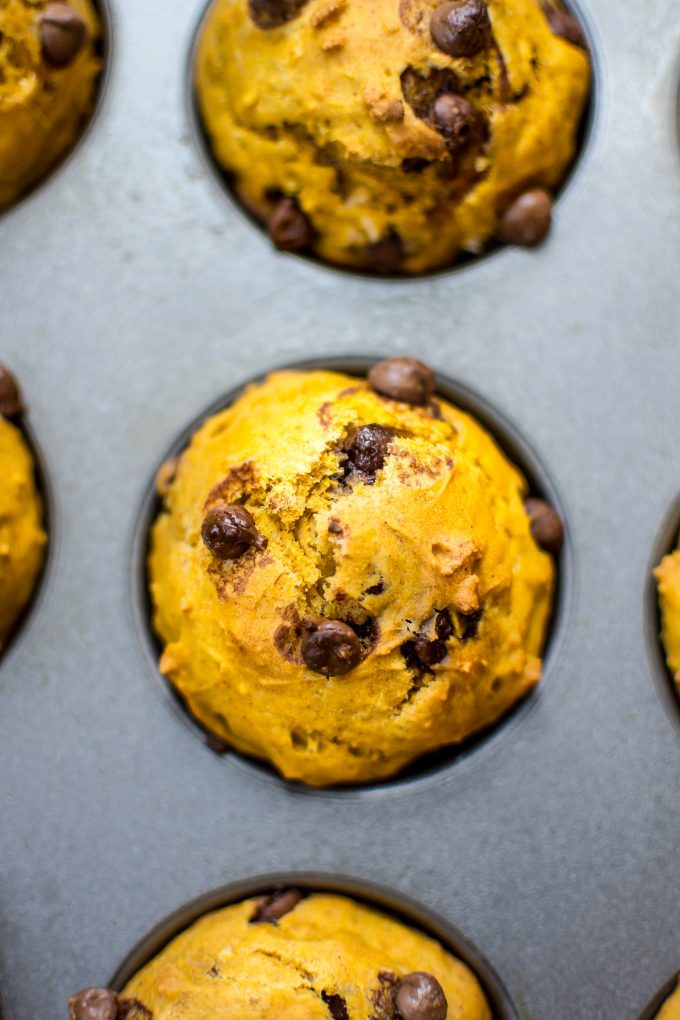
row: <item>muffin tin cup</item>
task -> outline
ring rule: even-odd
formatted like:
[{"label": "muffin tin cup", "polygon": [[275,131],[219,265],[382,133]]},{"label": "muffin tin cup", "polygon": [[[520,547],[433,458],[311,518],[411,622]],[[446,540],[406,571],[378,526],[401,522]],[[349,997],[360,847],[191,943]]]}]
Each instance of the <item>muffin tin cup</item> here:
[{"label": "muffin tin cup", "polygon": [[658,1013],[666,1001],[676,988],[680,979],[680,971],[674,974],[650,1000],[640,1015],[638,1020],[656,1020]]},{"label": "muffin tin cup", "polygon": [[[193,435],[206,420],[234,402],[248,383],[262,380],[268,372],[239,385],[214,402],[184,428],[155,467],[143,497],[133,533],[131,557],[131,597],[135,624],[150,670],[165,700],[207,747],[230,762],[288,789],[317,796],[354,796],[408,790],[416,782],[441,778],[476,759],[523,719],[532,708],[549,678],[551,664],[558,652],[572,598],[572,560],[568,523],[562,501],[542,461],[512,423],[480,396],[463,384],[442,375],[437,376],[437,394],[470,414],[486,428],[512,462],[518,466],[527,480],[530,494],[545,499],[558,510],[565,522],[566,535],[564,547],[556,560],[556,584],[553,608],[544,646],[544,668],[542,681],[492,726],[459,745],[452,745],[424,755],[393,778],[373,783],[316,788],[285,780],[268,764],[233,751],[212,735],[190,713],[181,696],[159,672],[157,664],[163,647],[153,630],[147,563],[150,529],[162,507],[155,485],[156,472],[164,462],[179,455],[188,445]],[[307,371],[325,369],[363,377],[381,357],[338,356],[331,358],[314,358],[269,369]]]},{"label": "muffin tin cup", "polygon": [[644,629],[649,664],[655,684],[665,708],[673,721],[680,726],[680,697],[673,677],[667,665],[665,652],[661,639],[661,615],[657,583],[653,572],[664,556],[672,552],[676,548],[680,534],[680,494],[678,494],[662,523],[654,543],[646,571],[645,586]]},{"label": "muffin tin cup", "polygon": [[451,923],[409,897],[383,886],[344,875],[320,872],[285,872],[259,876],[234,882],[211,891],[189,902],[166,917],[138,942],[118,968],[107,986],[120,993],[136,973],[153,959],[174,938],[205,914],[254,897],[270,894],[279,887],[295,887],[305,892],[330,893],[349,897],[387,914],[437,940],[451,953],[465,963],[477,977],[491,1007],[493,1020],[519,1020],[519,1016],[501,980],[483,954]]}]

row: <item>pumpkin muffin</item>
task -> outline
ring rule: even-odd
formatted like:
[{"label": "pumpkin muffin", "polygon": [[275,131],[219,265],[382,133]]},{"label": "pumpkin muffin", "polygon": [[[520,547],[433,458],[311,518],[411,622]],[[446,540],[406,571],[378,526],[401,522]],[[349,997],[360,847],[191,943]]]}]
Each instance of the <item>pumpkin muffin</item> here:
[{"label": "pumpkin muffin", "polygon": [[662,624],[661,636],[669,669],[673,675],[676,684],[680,686],[680,546],[663,558],[654,572],[657,583]]},{"label": "pumpkin muffin", "polygon": [[429,1020],[491,1020],[491,1012],[478,981],[469,968],[430,937],[368,907],[341,896],[315,893],[303,898],[296,890],[283,890],[267,898],[251,899],[205,916],[171,942],[131,980],[120,996],[104,989],[85,989],[70,1000],[71,1020],[211,1020],[217,1016],[265,1020]]},{"label": "pumpkin muffin", "polygon": [[233,179],[237,194],[250,212],[265,224],[274,243],[284,250],[312,252],[330,263],[368,272],[418,274],[450,264],[461,252],[480,253],[490,237],[531,246],[544,238],[550,225],[552,197],[574,158],[579,126],[590,87],[590,65],[581,28],[563,9],[538,0],[341,0],[215,0],[206,16],[197,45],[195,80],[198,108],[215,160]]},{"label": "pumpkin muffin", "polygon": [[178,461],[165,466],[159,477],[165,504],[152,529],[149,569],[155,628],[164,646],[159,668],[181,695],[194,717],[228,746],[272,763],[285,777],[317,786],[385,779],[424,753],[461,741],[497,720],[541,678],[541,651],[552,603],[554,572],[552,556],[562,541],[559,516],[541,500],[526,500],[526,482],[482,427],[455,406],[433,398],[434,375],[416,359],[398,358],[374,366],[367,380],[327,371],[277,371],[201,426]]},{"label": "pumpkin muffin", "polygon": [[10,632],[29,599],[42,565],[46,540],[42,525],[42,505],[35,485],[33,459],[20,430],[8,419],[20,414],[21,402],[16,382],[7,369],[0,365],[0,476],[2,483],[0,487],[0,654],[7,641]]},{"label": "pumpkin muffin", "polygon": [[49,3],[45,0],[0,0],[0,211],[13,203],[48,173],[75,144],[92,110],[100,64],[97,53],[100,25],[91,0],[71,0],[67,3]]}]

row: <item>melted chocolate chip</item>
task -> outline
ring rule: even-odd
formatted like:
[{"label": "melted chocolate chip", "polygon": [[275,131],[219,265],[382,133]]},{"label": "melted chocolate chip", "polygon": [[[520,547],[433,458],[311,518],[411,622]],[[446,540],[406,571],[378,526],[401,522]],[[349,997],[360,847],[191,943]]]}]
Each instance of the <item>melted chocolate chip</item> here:
[{"label": "melted chocolate chip", "polygon": [[564,526],[560,515],[545,501],[535,498],[530,498],[525,501],[525,510],[531,521],[530,527],[532,535],[537,544],[547,552],[556,555],[561,550],[564,539]]},{"label": "melted chocolate chip", "polygon": [[374,481],[376,474],[384,465],[391,441],[394,437],[394,431],[389,428],[375,424],[371,424],[357,428],[350,437],[345,448],[347,457],[346,474],[359,473],[365,477],[367,481]]},{"label": "melted chocolate chip", "polygon": [[436,637],[432,638],[428,637],[426,633],[419,633],[401,644],[401,649],[407,668],[422,674],[428,674],[433,672],[432,667],[440,662],[446,657],[447,651],[446,642],[456,634],[448,608],[436,611],[434,628]]},{"label": "melted chocolate chip", "polygon": [[296,18],[306,4],[307,0],[249,0],[249,9],[252,20],[258,28],[265,30],[279,27]]},{"label": "melted chocolate chip", "polygon": [[435,629],[438,639],[442,641],[446,641],[453,636],[455,632],[450,613],[448,609],[438,610],[435,619]]},{"label": "melted chocolate chip", "polygon": [[395,1001],[396,993],[399,983],[397,975],[392,972],[384,971],[378,974],[379,987],[372,993],[371,999],[373,1008],[370,1020],[397,1020],[397,1015]]},{"label": "melted chocolate chip", "polygon": [[480,52],[489,44],[491,37],[491,25],[485,0],[448,0],[435,8],[431,16],[430,29],[432,39],[437,48],[453,57],[470,57]]},{"label": "melted chocolate chip", "polygon": [[394,400],[415,405],[421,405],[427,403],[434,393],[435,385],[435,378],[431,369],[419,360],[407,357],[397,357],[379,363],[372,368],[368,374],[368,382],[375,391]]},{"label": "melted chocolate chip", "polygon": [[475,130],[477,115],[475,110],[471,103],[463,97],[449,93],[443,93],[436,99],[433,109],[433,118],[435,125],[444,138],[449,150],[455,152],[464,148],[470,141]]},{"label": "melted chocolate chip", "polygon": [[501,219],[498,233],[499,239],[508,243],[528,247],[536,246],[547,236],[551,224],[553,201],[552,197],[546,190],[537,188],[529,190],[518,197],[506,210]]},{"label": "melted chocolate chip", "polygon": [[118,997],[114,991],[102,988],[89,988],[81,991],[69,998],[69,1020],[117,1020],[118,1014]]},{"label": "melted chocolate chip", "polygon": [[346,1002],[339,994],[330,994],[325,991],[321,991],[321,998],[327,1006],[331,1017],[335,1020],[349,1020],[349,1014],[347,1008]]},{"label": "melted chocolate chip", "polygon": [[269,541],[257,531],[252,515],[243,507],[233,504],[220,504],[211,508],[204,517],[201,529],[201,536],[205,545],[216,558],[223,560],[230,560],[239,558],[252,546],[263,550]]},{"label": "melted chocolate chip", "polygon": [[153,1020],[153,1013],[137,999],[124,999],[119,1001],[117,1020]]},{"label": "melted chocolate chip", "polygon": [[460,640],[465,641],[476,638],[483,613],[481,609],[472,613],[466,614],[458,614],[458,621],[460,632]]},{"label": "melted chocolate chip", "polygon": [[344,675],[357,667],[362,659],[360,639],[349,625],[337,620],[325,620],[321,619],[302,640],[302,655],[305,663],[309,669],[327,677]]},{"label": "melted chocolate chip", "polygon": [[0,363],[0,415],[7,417],[13,417],[19,415],[24,409],[18,384],[13,374],[5,366]]},{"label": "melted chocolate chip", "polygon": [[286,197],[280,199],[267,220],[267,231],[273,243],[278,249],[289,252],[299,252],[311,246],[315,236],[311,223],[294,198]]},{"label": "melted chocolate chip", "polygon": [[401,981],[396,996],[396,1004],[401,1020],[447,1020],[448,1006],[444,991],[435,977],[425,972],[415,972],[405,976]]},{"label": "melted chocolate chip", "polygon": [[405,255],[404,243],[398,233],[392,227],[383,238],[369,246],[366,250],[366,269],[371,272],[386,275],[396,273],[400,268]]},{"label": "melted chocolate chip", "polygon": [[302,893],[294,888],[285,890],[278,890],[259,904],[249,923],[276,923],[295,908],[302,898]]},{"label": "melted chocolate chip", "polygon": [[382,580],[364,590],[366,594],[371,595],[378,595],[383,593],[385,589],[385,584]]},{"label": "melted chocolate chip", "polygon": [[433,123],[433,109],[437,98],[443,94],[458,94],[460,90],[460,82],[456,75],[449,69],[430,69],[426,75],[420,70],[409,66],[401,74],[401,87],[404,98],[415,114],[419,118]]},{"label": "melted chocolate chip", "polygon": [[84,45],[87,38],[87,25],[83,17],[74,9],[65,3],[51,3],[46,7],[40,22],[40,39],[44,59],[54,67],[61,68],[70,64]]},{"label": "melted chocolate chip", "polygon": [[554,34],[568,42],[583,49],[587,49],[587,42],[583,30],[577,20],[565,10],[553,6],[547,3],[542,6],[551,29]]}]

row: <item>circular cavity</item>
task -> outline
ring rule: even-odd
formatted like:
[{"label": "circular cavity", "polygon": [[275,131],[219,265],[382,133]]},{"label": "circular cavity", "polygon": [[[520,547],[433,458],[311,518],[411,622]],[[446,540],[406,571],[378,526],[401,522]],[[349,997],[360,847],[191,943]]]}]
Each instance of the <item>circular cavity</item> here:
[{"label": "circular cavity", "polygon": [[42,526],[47,536],[42,565],[35,581],[30,598],[19,615],[0,654],[0,670],[15,651],[29,628],[29,623],[43,598],[47,579],[51,565],[55,534],[53,490],[50,482],[45,460],[35,434],[29,424],[25,412],[11,421],[18,426],[34,462],[34,471],[37,490],[42,502]]},{"label": "circular cavity", "polygon": [[[156,472],[161,465],[184,450],[195,432],[204,421],[233,403],[248,383],[263,380],[267,372],[231,390],[210,405],[182,431],[160,459],[145,490],[134,527],[131,554],[132,605],[135,625],[156,687],[173,711],[209,749],[225,760],[282,787],[319,796],[370,795],[374,793],[407,790],[415,780],[444,778],[451,771],[475,760],[518,724],[534,706],[546,682],[566,624],[572,591],[572,552],[569,528],[561,498],[540,459],[514,426],[482,398],[462,384],[441,375],[437,375],[437,393],[475,418],[494,438],[503,451],[525,476],[531,495],[545,499],[558,510],[566,525],[565,545],[556,560],[556,582],[552,613],[543,649],[543,679],[501,719],[488,729],[458,745],[450,746],[422,756],[393,778],[369,784],[316,788],[286,780],[268,764],[245,756],[227,747],[190,714],[181,697],[159,671],[158,662],[162,649],[153,629],[147,564],[150,530],[161,508],[155,485]],[[276,367],[291,370],[307,371],[325,369],[363,377],[381,357],[348,357],[312,359]]]},{"label": "circular cavity", "polygon": [[101,69],[95,83],[91,110],[81,126],[79,134],[75,141],[48,169],[44,175],[40,177],[7,206],[0,210],[0,218],[16,210],[40,190],[51,182],[75,157],[90,134],[101,111],[109,83],[113,52],[113,17],[108,0],[90,0],[100,21],[101,33],[94,50],[101,61]]},{"label": "circular cavity", "polygon": [[[201,31],[215,0],[208,0],[192,33],[185,73],[187,110],[191,133],[203,163],[217,187],[233,208],[262,235],[266,243],[271,244],[261,221],[238,197],[235,190],[233,176],[216,159],[201,113],[194,83],[194,74]],[[574,157],[554,191],[555,210],[559,210],[559,200],[574,183],[584,165],[586,153],[594,136],[600,88],[601,67],[597,49],[594,44],[594,35],[580,3],[573,1],[561,5],[574,16],[582,30],[590,60],[591,81],[589,93],[585,103],[579,126]],[[461,252],[451,264],[434,268],[418,274],[370,272],[330,262],[308,251],[297,252],[297,257],[308,263],[334,273],[355,275],[366,280],[376,279],[398,283],[410,282],[456,273],[470,268],[482,261],[502,253],[513,246],[491,237],[479,253]]]},{"label": "circular cavity", "polygon": [[680,725],[680,697],[673,677],[667,664],[665,650],[661,640],[661,616],[657,583],[653,572],[662,559],[676,548],[680,534],[680,493],[674,501],[662,523],[652,548],[645,581],[645,606],[644,621],[645,639],[653,678],[667,712],[676,723]]},{"label": "circular cavity", "polygon": [[494,1020],[519,1020],[518,1014],[503,983],[483,954],[456,928],[446,920],[409,897],[383,886],[348,876],[311,872],[290,872],[264,875],[228,884],[196,898],[169,915],[152,929],[131,951],[118,968],[107,986],[120,993],[135,974],[161,952],[168,943],[206,913],[258,896],[269,894],[282,887],[294,887],[304,892],[330,893],[348,897],[381,911],[437,940],[449,951],[468,966],[478,979],[490,1006]]},{"label": "circular cavity", "polygon": [[659,1012],[666,1001],[677,987],[680,980],[680,972],[676,972],[655,994],[641,1013],[638,1020],[656,1020]]}]

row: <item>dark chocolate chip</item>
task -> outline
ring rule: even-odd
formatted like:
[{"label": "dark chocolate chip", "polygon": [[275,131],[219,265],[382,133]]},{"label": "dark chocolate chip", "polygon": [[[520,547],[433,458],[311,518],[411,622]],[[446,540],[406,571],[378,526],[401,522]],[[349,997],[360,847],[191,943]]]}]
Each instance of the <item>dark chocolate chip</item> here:
[{"label": "dark chocolate chip", "polygon": [[314,240],[314,231],[309,220],[300,208],[296,200],[290,197],[285,197],[279,200],[267,221],[267,231],[274,245],[281,250],[289,252],[299,252],[311,246]]},{"label": "dark chocolate chip", "polygon": [[20,390],[17,382],[10,370],[0,363],[0,415],[7,417],[12,417],[20,414],[24,410]]},{"label": "dark chocolate chip", "polygon": [[260,903],[249,923],[275,923],[293,910],[302,899],[302,893],[294,888],[284,890],[278,890]]},{"label": "dark chocolate chip", "polygon": [[118,997],[114,991],[102,988],[89,988],[81,991],[69,998],[69,1020],[117,1020],[118,1012]]},{"label": "dark chocolate chip", "polygon": [[357,428],[351,436],[345,448],[349,466],[355,471],[374,478],[376,474],[384,465],[390,444],[394,436],[394,430],[374,423]]},{"label": "dark chocolate chip", "polygon": [[339,994],[330,994],[325,991],[321,991],[321,998],[327,1006],[331,1017],[335,1020],[349,1020],[349,1014],[347,1008],[346,1002]]},{"label": "dark chocolate chip", "polygon": [[435,8],[431,16],[430,29],[432,39],[438,49],[454,57],[469,57],[478,53],[487,46],[491,38],[491,25],[485,0],[448,0]]},{"label": "dark chocolate chip", "polygon": [[435,377],[430,368],[417,359],[406,357],[396,357],[379,363],[372,368],[368,375],[368,382],[375,391],[394,400],[415,405],[425,404],[433,395],[435,387]]},{"label": "dark chocolate chip", "polygon": [[84,45],[88,34],[86,22],[80,13],[65,3],[51,3],[45,9],[40,22],[40,39],[44,59],[53,66],[59,68],[69,65]]},{"label": "dark chocolate chip", "polygon": [[249,0],[249,9],[251,17],[256,26],[261,29],[270,29],[279,27],[294,19],[299,15],[308,0]]},{"label": "dark chocolate chip", "polygon": [[523,193],[506,209],[501,219],[498,233],[499,239],[508,243],[528,247],[536,246],[547,236],[551,224],[553,201],[552,196],[544,189],[536,188]]},{"label": "dark chocolate chip", "polygon": [[357,667],[361,660],[361,646],[358,636],[350,626],[338,620],[321,620],[302,640],[302,655],[305,663],[310,670],[328,677],[343,675]]},{"label": "dark chocolate chip", "polygon": [[454,152],[463,149],[469,141],[474,130],[477,117],[475,109],[470,102],[461,96],[443,92],[435,101],[433,109],[433,117],[435,125],[444,138],[449,150]]},{"label": "dark chocolate chip", "polygon": [[435,977],[425,972],[415,972],[405,976],[401,981],[396,996],[396,1003],[401,1020],[446,1020],[448,1010],[448,1006],[444,991]]},{"label": "dark chocolate chip", "polygon": [[564,526],[560,516],[546,501],[536,498],[528,498],[525,503],[525,510],[531,521],[530,527],[533,538],[540,547],[551,554],[557,554],[561,550],[564,539]]},{"label": "dark chocolate chip", "polygon": [[455,632],[450,613],[448,609],[445,609],[437,611],[435,621],[435,629],[438,639],[442,641],[446,641],[453,636]]},{"label": "dark chocolate chip", "polygon": [[385,584],[382,580],[368,587],[365,591],[366,594],[371,595],[378,595],[383,593],[385,589]]},{"label": "dark chocolate chip", "polygon": [[269,541],[257,531],[252,515],[243,507],[233,504],[220,504],[211,508],[204,517],[201,529],[201,536],[205,545],[216,558],[223,560],[238,559],[252,546],[263,550]]},{"label": "dark chocolate chip", "polygon": [[438,97],[444,93],[459,94],[461,90],[461,84],[457,76],[449,68],[437,69],[430,69],[427,74],[409,65],[402,73],[400,77],[402,92],[405,100],[418,118],[433,123],[433,108]]},{"label": "dark chocolate chip", "polygon": [[481,609],[472,613],[466,614],[458,614],[458,621],[460,629],[460,637],[462,641],[466,641],[476,637],[483,614]]},{"label": "dark chocolate chip", "polygon": [[545,3],[543,8],[552,32],[557,36],[574,45],[583,49],[587,49],[587,42],[582,28],[575,18],[564,10]]},{"label": "dark chocolate chip", "polygon": [[385,275],[396,273],[400,268],[405,255],[404,243],[398,233],[392,227],[384,237],[366,248],[366,267],[368,271]]}]

